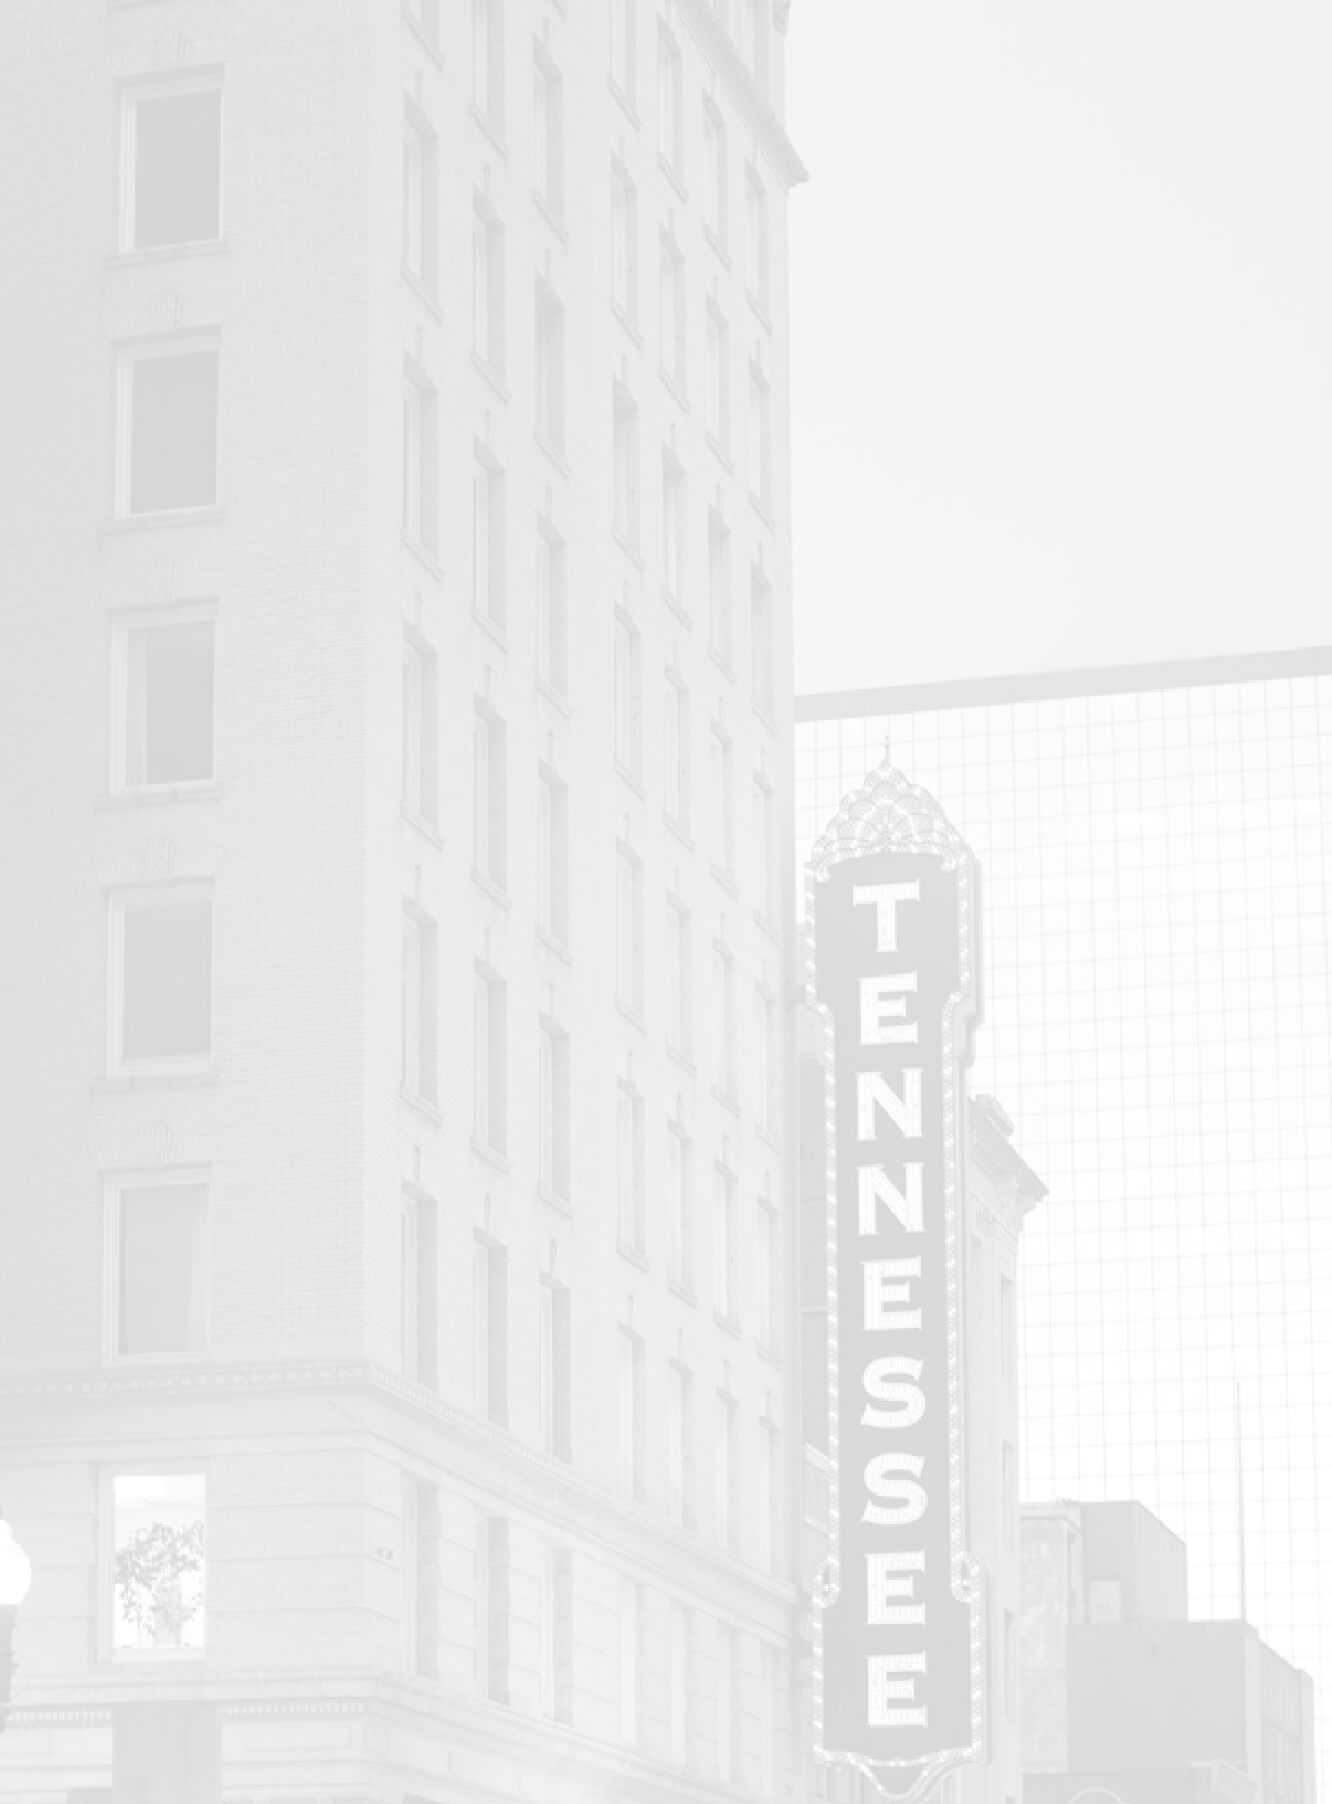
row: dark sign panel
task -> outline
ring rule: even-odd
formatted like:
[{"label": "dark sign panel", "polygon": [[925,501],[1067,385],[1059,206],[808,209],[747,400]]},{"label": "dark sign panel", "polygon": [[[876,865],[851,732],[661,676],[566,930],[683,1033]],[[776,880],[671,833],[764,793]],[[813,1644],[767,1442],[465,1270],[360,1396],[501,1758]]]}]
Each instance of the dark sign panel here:
[{"label": "dark sign panel", "polygon": [[847,830],[824,837],[811,868],[817,992],[829,1035],[829,1319],[833,1546],[816,1610],[819,1751],[823,1757],[858,1767],[894,1797],[920,1797],[950,1766],[984,1758],[982,1576],[963,1546],[961,1076],[975,1014],[972,941],[976,881],[969,853],[928,799],[893,772],[878,772],[868,786],[877,801]]}]

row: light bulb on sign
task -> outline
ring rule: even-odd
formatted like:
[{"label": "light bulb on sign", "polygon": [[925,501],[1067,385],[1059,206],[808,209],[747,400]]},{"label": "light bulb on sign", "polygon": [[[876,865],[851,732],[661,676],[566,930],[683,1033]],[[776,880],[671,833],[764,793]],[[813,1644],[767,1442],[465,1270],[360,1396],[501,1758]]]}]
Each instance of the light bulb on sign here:
[{"label": "light bulb on sign", "polygon": [[31,1580],[31,1562],[15,1538],[8,1522],[0,1517],[0,1608],[17,1608],[27,1596]]}]

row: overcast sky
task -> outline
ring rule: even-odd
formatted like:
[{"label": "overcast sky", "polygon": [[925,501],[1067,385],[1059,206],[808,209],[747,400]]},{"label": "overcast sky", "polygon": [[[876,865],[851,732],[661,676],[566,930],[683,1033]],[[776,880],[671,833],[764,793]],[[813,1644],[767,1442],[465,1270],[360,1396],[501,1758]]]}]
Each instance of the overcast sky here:
[{"label": "overcast sky", "polygon": [[794,0],[789,43],[789,123],[813,178],[794,198],[792,258],[797,692],[1332,641],[1332,6],[1313,0]]}]

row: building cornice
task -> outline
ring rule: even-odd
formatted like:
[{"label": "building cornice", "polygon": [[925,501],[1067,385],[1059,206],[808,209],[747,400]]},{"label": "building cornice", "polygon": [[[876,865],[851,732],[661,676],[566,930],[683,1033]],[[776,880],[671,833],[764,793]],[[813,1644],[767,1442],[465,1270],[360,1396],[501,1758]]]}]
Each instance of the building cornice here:
[{"label": "building cornice", "polygon": [[[759,89],[732,41],[720,26],[705,0],[675,0],[676,8],[718,72],[763,147],[773,167],[788,190],[807,181],[809,173],[775,111]],[[790,6],[776,8],[778,28],[784,31]]]}]

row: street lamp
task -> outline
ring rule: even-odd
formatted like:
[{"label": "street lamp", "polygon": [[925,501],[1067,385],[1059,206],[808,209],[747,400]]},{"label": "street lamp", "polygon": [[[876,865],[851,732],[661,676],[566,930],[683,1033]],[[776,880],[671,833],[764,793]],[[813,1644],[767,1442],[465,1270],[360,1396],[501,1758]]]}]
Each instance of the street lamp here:
[{"label": "street lamp", "polygon": [[31,1562],[15,1538],[8,1522],[0,1515],[0,1733],[4,1728],[8,1717],[13,1674],[16,1667],[12,1657],[13,1636],[17,1612],[27,1595],[31,1580]]}]

